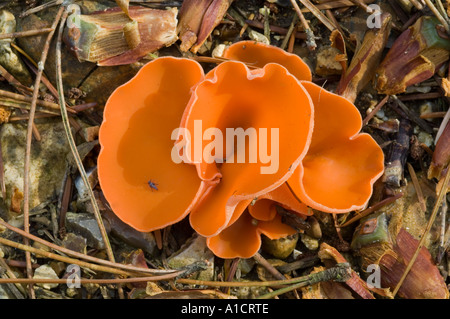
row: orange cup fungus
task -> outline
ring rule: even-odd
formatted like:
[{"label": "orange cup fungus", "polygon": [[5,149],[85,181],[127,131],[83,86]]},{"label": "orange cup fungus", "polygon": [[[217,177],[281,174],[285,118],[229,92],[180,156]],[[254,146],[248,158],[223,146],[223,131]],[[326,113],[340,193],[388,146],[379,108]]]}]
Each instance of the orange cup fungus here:
[{"label": "orange cup fungus", "polygon": [[[208,192],[204,199],[190,214],[191,225],[200,234],[207,237],[218,234],[229,222],[239,202],[261,196],[281,185],[290,177],[306,153],[311,137],[313,121],[312,104],[308,95],[297,79],[278,64],[272,64],[250,71],[242,62],[223,62],[214,69],[207,79],[198,84],[185,111],[181,127],[191,133],[185,142],[192,147],[184,153],[194,159],[198,175]],[[198,145],[197,160],[193,153]]]},{"label": "orange cup fungus", "polygon": [[224,258],[250,258],[260,249],[262,233],[273,240],[293,234],[296,230],[283,223],[275,206],[280,206],[303,217],[309,215],[308,206],[325,212],[340,213],[363,208],[371,198],[373,183],[384,171],[382,150],[368,134],[359,133],[361,126],[361,117],[355,106],[347,100],[311,83],[311,73],[308,67],[299,57],[278,48],[250,41],[242,41],[232,45],[223,53],[227,61],[220,64],[205,76],[198,62],[181,58],[163,57],[146,64],[132,80],[116,89],[106,104],[100,134],[101,151],[98,160],[99,181],[105,196],[114,212],[125,222],[140,231],[153,231],[178,222],[189,214],[191,225],[196,232],[207,238],[207,246],[218,256]]}]

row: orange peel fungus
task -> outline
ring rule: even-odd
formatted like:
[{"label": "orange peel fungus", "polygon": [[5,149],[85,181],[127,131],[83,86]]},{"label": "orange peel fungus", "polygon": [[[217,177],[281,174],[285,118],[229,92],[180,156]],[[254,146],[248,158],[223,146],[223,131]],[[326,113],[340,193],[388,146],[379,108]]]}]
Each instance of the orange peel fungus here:
[{"label": "orange peel fungus", "polygon": [[[277,64],[268,64],[262,68],[250,71],[242,62],[224,62],[215,68],[196,88],[183,116],[181,127],[191,133],[185,144],[194,146],[187,152],[197,169],[198,175],[208,192],[204,199],[190,214],[191,225],[200,234],[207,237],[218,234],[229,222],[239,202],[261,196],[281,185],[288,179],[305,155],[310,143],[313,123],[313,112],[311,100],[297,79],[283,67]],[[204,140],[196,160],[192,150],[197,146],[199,140]]]},{"label": "orange peel fungus", "polygon": [[283,223],[276,209],[276,204],[305,218],[309,214],[307,206],[326,212],[341,213],[363,208],[371,197],[373,184],[383,173],[384,156],[381,149],[368,134],[360,133],[361,117],[355,106],[345,99],[311,83],[311,71],[301,59],[278,48],[249,41],[234,43],[225,52],[223,57],[232,61],[223,62],[205,76],[200,65],[192,60],[167,57],[156,59],[144,66],[132,80],[118,88],[108,99],[100,132],[101,152],[98,159],[99,179],[104,194],[114,212],[125,222],[141,231],[152,231],[178,222],[189,214],[191,225],[196,232],[207,238],[207,246],[218,256],[224,258],[251,257],[260,249],[262,233],[273,240],[295,233],[295,229]]}]

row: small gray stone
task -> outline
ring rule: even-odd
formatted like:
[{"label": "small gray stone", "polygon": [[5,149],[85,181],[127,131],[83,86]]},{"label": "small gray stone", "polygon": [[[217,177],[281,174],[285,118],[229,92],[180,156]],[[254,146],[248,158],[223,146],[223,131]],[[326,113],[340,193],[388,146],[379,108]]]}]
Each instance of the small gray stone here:
[{"label": "small gray stone", "polygon": [[157,253],[157,247],[156,240],[152,232],[141,232],[133,228],[122,221],[110,210],[102,210],[102,216],[106,220],[105,227],[110,230],[111,235],[121,240],[127,244],[133,247],[142,249],[146,253],[152,256]]},{"label": "small gray stone", "polygon": [[88,246],[97,249],[105,249],[105,245],[97,222],[94,216],[90,214],[84,213],[76,213],[68,212],[66,216],[66,225],[68,230],[76,233],[86,238]]},{"label": "small gray stone", "polygon": [[67,233],[65,237],[63,238],[62,242],[62,246],[68,249],[82,253],[86,254],[87,239],[83,236],[72,233]]},{"label": "small gray stone", "polygon": [[[75,179],[74,183],[78,193],[78,201],[84,202],[89,200],[89,191],[80,175]],[[92,189],[95,187],[98,182],[97,167],[92,167],[92,168],[86,171],[87,178],[91,188]]]}]

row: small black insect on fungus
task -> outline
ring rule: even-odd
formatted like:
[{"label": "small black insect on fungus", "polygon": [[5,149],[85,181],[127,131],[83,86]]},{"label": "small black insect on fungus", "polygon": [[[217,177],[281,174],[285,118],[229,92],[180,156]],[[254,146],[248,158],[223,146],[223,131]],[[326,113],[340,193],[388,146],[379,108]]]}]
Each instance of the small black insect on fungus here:
[{"label": "small black insect on fungus", "polygon": [[157,185],[159,184],[154,183],[151,179],[150,181],[149,179],[148,184],[152,191],[154,190],[158,191]]}]

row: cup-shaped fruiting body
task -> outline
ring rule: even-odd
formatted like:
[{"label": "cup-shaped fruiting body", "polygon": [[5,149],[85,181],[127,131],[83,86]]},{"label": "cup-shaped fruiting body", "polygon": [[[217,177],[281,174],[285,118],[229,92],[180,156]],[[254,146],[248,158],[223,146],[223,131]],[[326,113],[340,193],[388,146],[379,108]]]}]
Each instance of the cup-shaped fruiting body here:
[{"label": "cup-shaped fruiting body", "polygon": [[174,142],[171,138],[173,130],[179,126],[184,109],[190,98],[192,89],[203,77],[203,70],[196,61],[167,57],[157,59],[145,65],[133,79],[115,90],[107,102],[104,111],[104,121],[101,126],[99,139],[102,147],[98,160],[98,169],[99,179],[103,192],[113,211],[125,222],[140,231],[149,231],[162,228],[180,220],[188,214],[192,203],[195,202],[201,181],[197,176],[195,168],[187,164],[177,164],[170,158]]},{"label": "cup-shaped fruiting body", "polygon": [[252,199],[275,189],[287,180],[305,155],[309,145],[312,132],[313,112],[311,100],[299,81],[283,67],[277,64],[270,64],[252,71],[244,63],[228,61],[219,65],[196,88],[183,116],[180,128],[191,134],[179,138],[184,144],[183,152],[186,159],[196,166],[198,175],[208,190],[207,196],[190,214],[191,224],[196,231],[206,237],[215,235],[228,225],[238,204],[242,201]]},{"label": "cup-shaped fruiting body", "polygon": [[290,187],[303,203],[317,210],[333,213],[343,213],[364,208],[367,204],[372,194],[373,184],[384,172],[384,155],[380,147],[370,135],[363,133],[359,133],[362,123],[360,114],[356,107],[346,99],[330,92],[310,82],[302,82],[313,101],[315,112],[314,130],[309,150],[303,161],[288,181]]},{"label": "cup-shaped fruiting body", "polygon": [[299,80],[312,81],[312,74],[307,64],[298,56],[287,52],[277,47],[253,41],[240,41],[229,46],[225,51],[223,57],[227,59],[240,61],[245,63],[249,66],[255,68],[261,68],[270,63],[275,63],[283,66],[293,75]]},{"label": "cup-shaped fruiting body", "polygon": [[113,210],[123,221],[141,231],[152,231],[177,222],[189,214],[191,225],[197,233],[208,238],[208,246],[218,256],[225,258],[250,257],[259,250],[262,234],[274,239],[293,234],[295,229],[283,223],[276,205],[302,216],[309,215],[307,205],[319,210],[333,213],[346,212],[364,207],[371,196],[373,183],[383,172],[383,154],[381,149],[369,135],[360,133],[361,119],[358,111],[352,103],[311,83],[311,71],[300,58],[277,48],[249,41],[231,45],[225,54],[225,58],[232,61],[223,62],[205,76],[199,64],[191,60],[166,57],[157,59],[149,63],[129,82],[117,89],[108,100],[100,133],[101,153],[98,161],[100,185]]},{"label": "cup-shaped fruiting body", "polygon": [[297,232],[294,228],[282,222],[282,216],[277,213],[277,206],[283,207],[305,218],[308,215],[307,206],[297,201],[285,183],[276,189],[253,201],[248,205],[246,210],[242,213],[223,230],[218,235],[207,238],[207,246],[218,256],[222,258],[234,258],[238,257],[245,258],[249,258],[255,254],[260,248],[261,244],[261,233],[271,239],[278,239],[292,235]]}]

